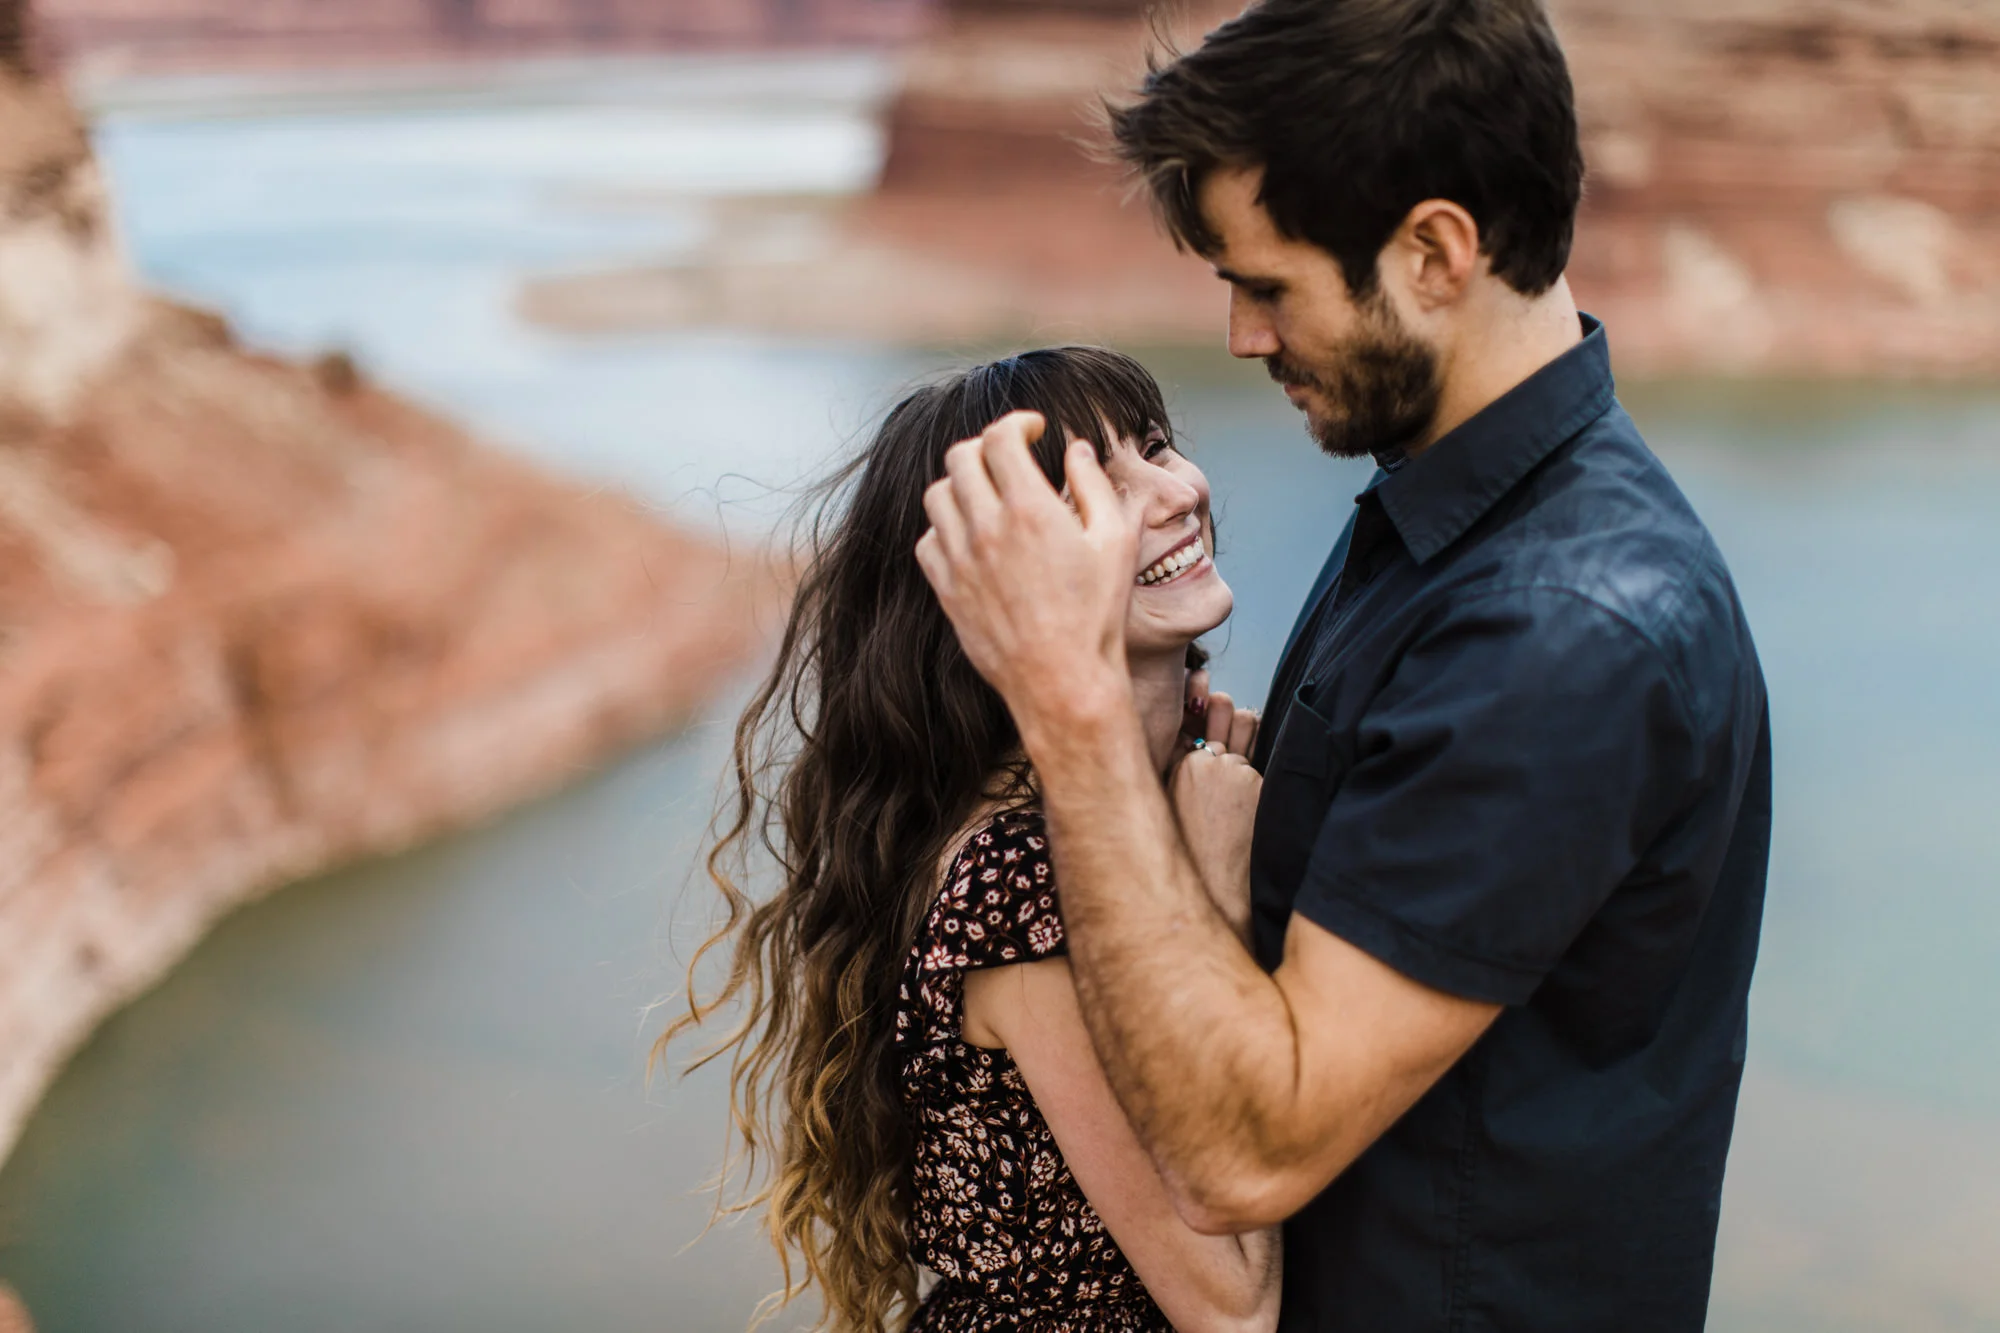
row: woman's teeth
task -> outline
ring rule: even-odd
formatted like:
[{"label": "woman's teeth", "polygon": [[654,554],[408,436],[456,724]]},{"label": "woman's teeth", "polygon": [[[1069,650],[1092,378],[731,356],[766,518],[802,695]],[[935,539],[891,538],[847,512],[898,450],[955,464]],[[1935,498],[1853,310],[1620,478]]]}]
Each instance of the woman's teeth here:
[{"label": "woman's teeth", "polygon": [[1135,582],[1148,586],[1170,581],[1202,562],[1206,554],[1204,543],[1198,538],[1192,542],[1152,565],[1138,575]]}]

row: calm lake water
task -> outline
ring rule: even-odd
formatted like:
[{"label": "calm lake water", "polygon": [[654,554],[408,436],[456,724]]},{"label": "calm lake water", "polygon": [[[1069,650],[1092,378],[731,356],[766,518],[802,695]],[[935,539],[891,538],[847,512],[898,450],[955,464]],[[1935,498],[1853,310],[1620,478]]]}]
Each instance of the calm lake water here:
[{"label": "calm lake water", "polygon": [[[699,1234],[722,1129],[718,1080],[644,1083],[644,1054],[706,905],[682,894],[724,751],[723,709],[713,720],[489,827],[405,856],[298,884],[233,917],[157,990],[108,1023],[55,1088],[0,1178],[0,1276],[21,1291],[45,1332],[618,1329],[735,1333],[774,1272],[751,1227]],[[1779,758],[1778,822],[1748,1079],[1728,1186],[1712,1328],[1725,1331],[2000,1330],[2000,560],[2000,393],[1851,386],[1627,385],[1626,401],[1715,530],[1748,603],[1771,683]],[[291,351],[350,347],[377,376],[560,470],[632,489],[684,522],[760,532],[778,504],[768,489],[821,464],[943,354],[705,335],[569,339],[534,331],[512,313],[522,275],[675,254],[701,236],[704,196],[860,187],[880,160],[873,113],[888,76],[867,60],[806,65],[632,67],[561,90],[362,110],[114,113],[99,133],[137,263],[154,283],[226,310],[251,341]],[[1294,611],[1363,476],[1317,457],[1259,368],[1232,366],[1219,350],[1150,354],[1221,500],[1222,568],[1238,592],[1239,615],[1217,638],[1222,682],[1258,696]]]}]

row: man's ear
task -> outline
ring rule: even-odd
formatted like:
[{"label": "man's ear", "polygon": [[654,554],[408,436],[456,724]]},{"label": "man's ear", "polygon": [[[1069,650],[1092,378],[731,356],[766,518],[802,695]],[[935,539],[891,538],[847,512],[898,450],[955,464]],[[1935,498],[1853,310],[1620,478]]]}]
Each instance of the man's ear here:
[{"label": "man's ear", "polygon": [[1431,198],[1414,206],[1391,240],[1382,262],[1401,265],[1410,294],[1424,311],[1450,306],[1462,298],[1481,262],[1478,224],[1463,206],[1447,200]]}]

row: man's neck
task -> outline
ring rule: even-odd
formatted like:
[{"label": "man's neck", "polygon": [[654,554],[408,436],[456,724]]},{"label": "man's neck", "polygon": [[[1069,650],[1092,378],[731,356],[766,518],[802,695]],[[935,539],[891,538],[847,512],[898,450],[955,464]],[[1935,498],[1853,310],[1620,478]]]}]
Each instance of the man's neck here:
[{"label": "man's neck", "polygon": [[1490,318],[1480,321],[1479,331],[1450,357],[1437,416],[1422,442],[1408,451],[1414,457],[1575,346],[1583,338],[1579,314],[1565,277],[1543,294],[1526,300],[1504,296]]}]

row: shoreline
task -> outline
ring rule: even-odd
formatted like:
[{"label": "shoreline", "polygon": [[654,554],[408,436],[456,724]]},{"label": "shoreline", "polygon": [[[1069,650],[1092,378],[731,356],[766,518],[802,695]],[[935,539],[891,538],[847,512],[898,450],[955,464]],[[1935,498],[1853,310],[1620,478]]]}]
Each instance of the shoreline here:
[{"label": "shoreline", "polygon": [[[1046,205],[1031,191],[996,197],[882,191],[873,195],[727,200],[707,204],[710,238],[681,258],[523,277],[515,307],[525,321],[552,332],[582,337],[696,331],[926,347],[1076,340],[1187,348],[1213,345],[1222,326],[1222,292],[1203,262],[1177,253],[1139,208],[1085,184],[1059,238],[1037,233]],[[1603,318],[1618,338],[1622,376],[1630,379],[1959,385],[1973,390],[2000,383],[2000,291],[1975,284],[1952,296],[1916,301],[1860,273],[1813,283],[1759,287],[1732,261],[1703,252],[1656,277],[1624,279],[1605,270],[1604,255],[1659,242],[1632,219],[1585,217],[1572,270],[1580,306]],[[1663,233],[1669,250],[1693,232],[1671,220]]]}]

